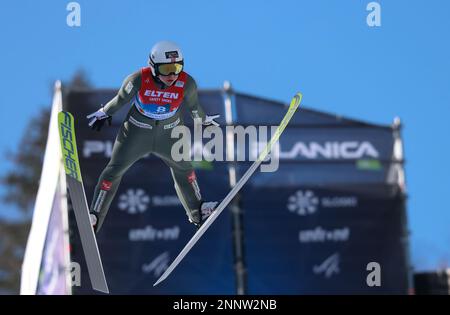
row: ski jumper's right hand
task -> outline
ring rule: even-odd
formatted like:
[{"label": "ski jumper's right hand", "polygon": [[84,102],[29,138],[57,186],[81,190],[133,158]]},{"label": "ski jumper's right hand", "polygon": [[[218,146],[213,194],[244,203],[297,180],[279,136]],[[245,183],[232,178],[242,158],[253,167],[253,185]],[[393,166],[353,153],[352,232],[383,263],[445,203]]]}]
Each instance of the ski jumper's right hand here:
[{"label": "ski jumper's right hand", "polygon": [[112,117],[108,115],[104,112],[103,107],[97,111],[87,116],[87,119],[89,119],[89,126],[94,130],[100,131],[106,121],[108,121],[109,126],[111,123]]}]

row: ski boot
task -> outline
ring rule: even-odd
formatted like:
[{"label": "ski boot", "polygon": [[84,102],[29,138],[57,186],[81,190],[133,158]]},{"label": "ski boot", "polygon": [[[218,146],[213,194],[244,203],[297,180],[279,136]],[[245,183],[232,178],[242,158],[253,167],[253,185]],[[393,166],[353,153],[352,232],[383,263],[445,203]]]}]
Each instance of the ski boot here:
[{"label": "ski boot", "polygon": [[90,212],[90,220],[92,227],[94,231],[94,233],[98,232],[96,230],[97,226],[98,218],[96,214],[92,212]]},{"label": "ski boot", "polygon": [[191,222],[199,229],[201,226],[211,214],[215,211],[217,206],[218,206],[219,202],[202,202],[200,206],[200,220],[197,222]]}]

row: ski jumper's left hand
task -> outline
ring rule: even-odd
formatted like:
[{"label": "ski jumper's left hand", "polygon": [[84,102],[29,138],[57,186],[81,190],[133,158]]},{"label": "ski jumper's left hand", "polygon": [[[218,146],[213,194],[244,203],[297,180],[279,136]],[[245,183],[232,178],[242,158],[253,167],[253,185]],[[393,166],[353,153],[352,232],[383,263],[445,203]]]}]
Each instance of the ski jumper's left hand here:
[{"label": "ski jumper's left hand", "polygon": [[94,130],[100,131],[106,121],[108,121],[109,126],[111,123],[112,117],[106,114],[104,111],[103,106],[102,108],[95,112],[87,116],[87,119],[89,119],[89,126]]},{"label": "ski jumper's left hand", "polygon": [[210,116],[206,115],[205,119],[202,124],[206,126],[213,125],[218,127],[219,125],[219,123],[214,120],[220,117],[220,115],[214,115]]}]

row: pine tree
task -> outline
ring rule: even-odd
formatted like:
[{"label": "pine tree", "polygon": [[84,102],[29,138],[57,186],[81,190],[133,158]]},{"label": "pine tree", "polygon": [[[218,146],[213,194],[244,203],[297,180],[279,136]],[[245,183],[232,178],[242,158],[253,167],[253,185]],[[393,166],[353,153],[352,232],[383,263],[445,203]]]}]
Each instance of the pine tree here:
[{"label": "pine tree", "polygon": [[[23,256],[29,231],[31,224],[31,215],[39,185],[48,132],[51,109],[51,106],[46,106],[34,117],[32,117],[28,123],[19,145],[14,152],[6,152],[6,158],[11,161],[13,166],[4,176],[0,178],[0,183],[5,188],[6,192],[2,199],[4,203],[12,205],[19,209],[23,217],[19,222],[4,222],[0,218],[0,294],[17,294],[20,289],[20,273]],[[66,86],[69,88],[91,88],[91,84],[87,78],[86,74],[83,70],[79,70],[74,75],[72,79]]]}]

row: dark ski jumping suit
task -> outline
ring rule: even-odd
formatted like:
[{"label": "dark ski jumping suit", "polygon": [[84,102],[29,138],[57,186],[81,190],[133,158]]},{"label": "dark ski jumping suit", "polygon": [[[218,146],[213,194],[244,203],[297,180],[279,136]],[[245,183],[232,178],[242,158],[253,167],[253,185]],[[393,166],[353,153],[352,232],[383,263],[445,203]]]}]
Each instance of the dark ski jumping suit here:
[{"label": "dark ski jumping suit", "polygon": [[130,101],[132,105],[125,120],[122,124],[117,136],[113,147],[111,159],[101,174],[95,189],[90,211],[96,215],[98,219],[95,229],[99,231],[118,188],[122,177],[129,167],[148,153],[152,153],[161,158],[170,168],[177,194],[191,222],[200,222],[200,207],[202,200],[195,173],[190,161],[175,162],[171,156],[171,147],[178,139],[170,138],[173,127],[184,124],[180,109],[184,107],[189,111],[193,119],[198,118],[203,122],[206,116],[198,101],[197,88],[194,79],[185,72],[181,72],[176,82],[168,87],[154,78],[149,67],[145,67],[127,77],[124,81],[117,95],[104,106],[105,113],[110,116]]}]

